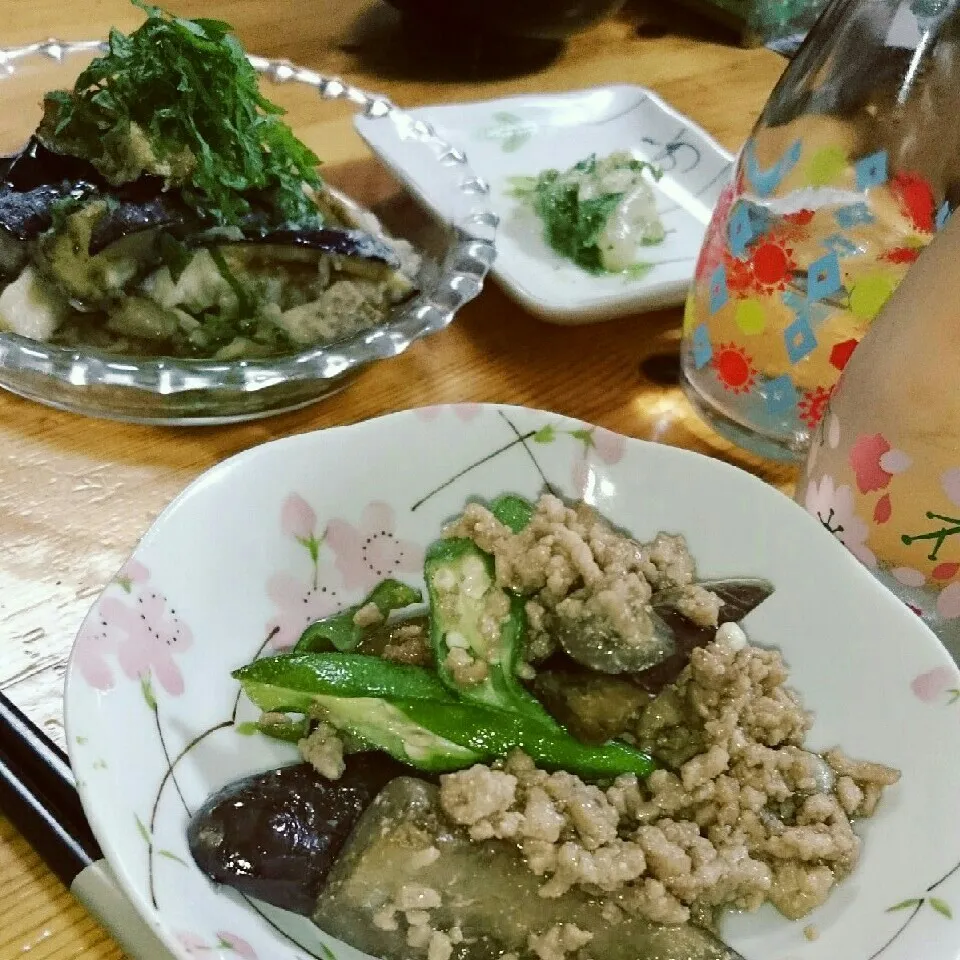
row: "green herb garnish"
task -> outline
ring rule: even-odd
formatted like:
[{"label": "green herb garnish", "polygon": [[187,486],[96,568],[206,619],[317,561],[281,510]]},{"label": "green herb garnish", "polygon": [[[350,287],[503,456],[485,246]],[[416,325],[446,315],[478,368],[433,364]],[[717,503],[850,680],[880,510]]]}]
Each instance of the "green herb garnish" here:
[{"label": "green herb garnish", "polygon": [[140,0],[131,1],[147,13],[147,20],[130,35],[111,29],[108,54],[97,58],[80,74],[72,91],[53,91],[45,96],[45,115],[38,134],[50,148],[88,159],[112,183],[127,182],[146,172],[161,175],[180,188],[185,201],[204,217],[222,225],[237,225],[250,210],[249,193],[257,193],[276,213],[278,222],[300,225],[319,221],[318,210],[303,186],[321,187],[317,158],[279,118],[285,111],[260,94],[257,75],[227,23],[204,18],[191,20],[173,16]]},{"label": "green herb garnish", "polygon": [[[625,197],[623,190],[602,192],[587,199],[581,199],[581,185],[590,178],[600,176],[614,166],[638,174],[648,171],[657,181],[663,173],[660,169],[643,161],[614,155],[600,162],[593,154],[573,165],[567,172],[554,169],[543,170],[537,177],[516,177],[511,179],[511,193],[529,204],[544,224],[544,239],[556,251],[591,274],[610,273],[604,263],[603,254],[598,242],[610,216]],[[663,239],[662,226],[660,233],[654,243]]]}]

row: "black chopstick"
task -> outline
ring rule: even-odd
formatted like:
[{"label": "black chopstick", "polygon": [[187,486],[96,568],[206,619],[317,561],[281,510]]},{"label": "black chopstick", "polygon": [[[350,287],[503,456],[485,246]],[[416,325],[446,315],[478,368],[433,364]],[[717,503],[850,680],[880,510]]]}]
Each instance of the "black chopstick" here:
[{"label": "black chopstick", "polygon": [[138,960],[160,960],[171,955],[154,930],[135,910],[116,882],[85,817],[67,755],[0,691],[0,809],[23,835],[51,870],[110,932],[128,957]]},{"label": "black chopstick", "polygon": [[66,754],[0,691],[0,808],[40,855],[55,874],[69,887],[82,871],[103,857],[85,817]]}]

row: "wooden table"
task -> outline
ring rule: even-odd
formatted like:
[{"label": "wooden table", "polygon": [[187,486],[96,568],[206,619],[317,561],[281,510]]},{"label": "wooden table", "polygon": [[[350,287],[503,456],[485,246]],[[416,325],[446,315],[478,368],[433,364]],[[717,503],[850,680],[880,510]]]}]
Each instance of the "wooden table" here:
[{"label": "wooden table", "polygon": [[[0,686],[61,742],[62,677],[71,640],[92,601],[160,510],[189,481],[218,461],[263,441],[431,402],[498,401],[540,406],[634,436],[696,449],[738,464],[789,491],[794,471],[755,460],[720,440],[694,416],[673,379],[681,311],[669,310],[595,326],[557,328],[529,317],[492,283],[445,332],[419,343],[401,357],[370,369],[341,394],[312,408],[249,425],[226,428],[162,429],[83,419],[0,393]],[[249,50],[290,59],[386,93],[402,106],[489,97],[524,91],[556,91],[615,81],[647,84],[735,151],[747,134],[785,63],[768,50],[741,50],[705,23],[671,10],[664,24],[654,19],[655,2],[632,4],[618,17],[575,39],[558,55],[520,74],[486,58],[455,69],[411,52],[401,39],[393,11],[377,0],[284,0],[170,0],[176,12],[226,18]],[[122,956],[118,947],[48,871],[11,825],[0,816],[0,958],[105,960]],[[69,40],[103,36],[111,24],[130,29],[141,15],[124,1],[2,0],[3,46],[54,36]],[[348,118],[318,113],[313,105],[299,131],[329,163],[330,176],[380,195],[397,192],[350,134]],[[5,99],[3,130],[16,120],[24,130],[34,123],[36,98],[13,104]]]}]

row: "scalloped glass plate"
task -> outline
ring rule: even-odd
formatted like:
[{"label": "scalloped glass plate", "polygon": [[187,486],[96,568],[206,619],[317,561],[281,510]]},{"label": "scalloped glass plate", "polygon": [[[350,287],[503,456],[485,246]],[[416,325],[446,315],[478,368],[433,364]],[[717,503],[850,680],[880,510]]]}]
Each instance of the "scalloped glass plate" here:
[{"label": "scalloped glass plate", "polygon": [[[414,341],[447,327],[461,306],[479,294],[493,259],[497,219],[489,207],[487,186],[470,169],[463,154],[421,121],[415,121],[385,98],[285,61],[249,56],[256,69],[276,86],[269,95],[288,109],[291,125],[310,142],[309,130],[319,126],[325,138],[316,151],[334,170],[338,160],[356,161],[356,153],[343,146],[342,135],[355,137],[348,122],[357,112],[376,125],[397,152],[422,169],[425,165],[446,199],[443,221],[425,224],[407,215],[392,223],[384,216],[385,227],[394,235],[412,241],[424,255],[417,297],[397,308],[387,322],[332,344],[305,349],[296,354],[259,360],[225,362],[120,356],[99,351],[59,347],[0,331],[0,387],[53,407],[92,416],[165,425],[208,425],[254,419],[305,406],[342,388],[362,367],[404,352]],[[9,153],[21,147],[39,120],[39,104],[45,90],[71,87],[78,72],[101,47],[101,41],[67,42],[49,40],[20,48],[0,50],[0,101],[18,104],[0,117],[0,149]],[[366,201],[345,181],[344,189],[360,202]],[[38,105],[36,115],[21,107],[31,100]],[[367,176],[359,176],[357,187],[362,190]]]},{"label": "scalloped glass plate", "polygon": [[[72,648],[65,693],[68,744],[84,807],[108,863],[134,905],[179,960],[364,960],[361,953],[322,934],[307,921],[211,885],[190,858],[185,833],[189,815],[213,792],[234,779],[295,760],[296,748],[250,733],[257,713],[229,672],[259,654],[293,644],[306,623],[363,596],[386,570],[420,587],[423,550],[468,499],[510,491],[533,498],[546,484],[567,497],[582,498],[643,540],[663,529],[686,534],[703,577],[763,575],[775,583],[776,592],[744,621],[753,642],[782,648],[794,685],[815,717],[809,743],[821,750],[839,744],[852,755],[895,765],[904,777],[884,798],[875,817],[856,826],[864,840],[861,862],[824,905],[799,922],[788,921],[771,909],[725,918],[722,934],[745,960],[956,960],[960,955],[960,837],[957,822],[960,787],[960,673],[929,629],[796,503],[759,479],[717,460],[668,446],[631,439],[551,413],[518,407],[459,405],[415,410],[268,443],[226,460],[199,478],[164,511],[92,608]],[[808,923],[820,932],[814,943],[803,936]]]}]

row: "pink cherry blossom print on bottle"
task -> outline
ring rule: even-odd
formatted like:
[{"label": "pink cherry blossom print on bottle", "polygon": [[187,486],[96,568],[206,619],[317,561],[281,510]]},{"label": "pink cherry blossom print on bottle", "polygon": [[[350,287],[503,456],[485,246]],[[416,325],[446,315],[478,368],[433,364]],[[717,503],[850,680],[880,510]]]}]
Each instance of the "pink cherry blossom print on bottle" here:
[{"label": "pink cherry blossom print on bottle", "polygon": [[836,486],[832,476],[824,475],[820,480],[809,482],[806,490],[805,505],[808,512],[817,517],[823,526],[866,566],[875,567],[877,563],[876,556],[867,545],[869,530],[867,523],[856,514],[853,489],[845,485]]}]

